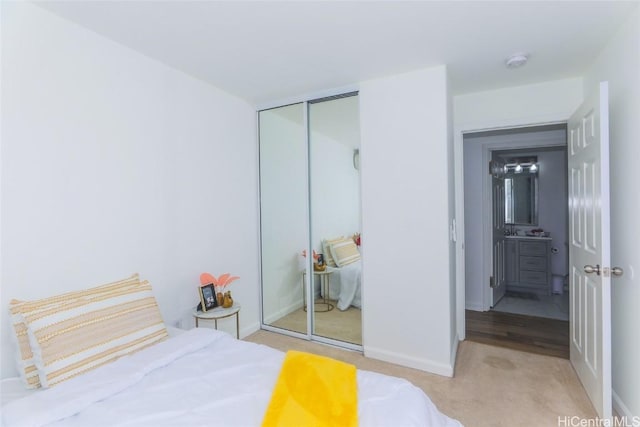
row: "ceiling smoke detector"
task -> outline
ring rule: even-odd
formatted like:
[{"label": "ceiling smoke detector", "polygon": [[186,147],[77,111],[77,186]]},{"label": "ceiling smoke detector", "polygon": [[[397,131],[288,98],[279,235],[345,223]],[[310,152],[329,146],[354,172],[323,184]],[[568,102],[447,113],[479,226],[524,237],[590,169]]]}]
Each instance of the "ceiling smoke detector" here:
[{"label": "ceiling smoke detector", "polygon": [[527,63],[528,59],[528,54],[522,53],[512,54],[509,58],[506,59],[505,64],[507,68],[512,69],[518,68],[523,66]]}]

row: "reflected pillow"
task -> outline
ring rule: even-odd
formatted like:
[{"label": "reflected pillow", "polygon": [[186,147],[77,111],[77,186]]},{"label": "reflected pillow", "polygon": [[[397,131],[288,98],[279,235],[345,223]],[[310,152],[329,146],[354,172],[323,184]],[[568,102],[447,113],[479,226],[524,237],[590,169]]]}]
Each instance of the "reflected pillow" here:
[{"label": "reflected pillow", "polygon": [[337,267],[336,263],[331,252],[331,247],[333,244],[341,242],[346,240],[345,236],[341,236],[331,239],[327,239],[322,242],[324,254],[325,262],[328,266],[333,267]]},{"label": "reflected pillow", "polygon": [[334,244],[330,247],[333,259],[334,259],[338,267],[343,267],[347,265],[351,264],[361,259],[357,246],[353,240],[349,238],[343,241]]}]

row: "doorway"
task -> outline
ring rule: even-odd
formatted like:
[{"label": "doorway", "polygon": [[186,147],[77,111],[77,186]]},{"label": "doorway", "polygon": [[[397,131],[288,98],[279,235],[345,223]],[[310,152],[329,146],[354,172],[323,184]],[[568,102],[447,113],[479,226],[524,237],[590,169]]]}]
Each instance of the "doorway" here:
[{"label": "doorway", "polygon": [[[568,354],[569,299],[566,278],[568,274],[568,244],[566,124],[560,124],[470,133],[463,136],[465,228],[466,337],[476,339],[480,329],[487,336],[499,337],[502,345],[511,339],[529,342],[548,343],[553,355]],[[501,326],[491,331],[492,326]]]}]

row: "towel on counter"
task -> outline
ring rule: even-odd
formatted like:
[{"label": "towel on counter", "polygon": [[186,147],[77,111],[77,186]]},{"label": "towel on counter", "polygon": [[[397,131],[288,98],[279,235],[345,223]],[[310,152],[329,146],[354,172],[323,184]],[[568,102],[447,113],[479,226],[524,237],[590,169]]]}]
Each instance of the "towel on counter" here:
[{"label": "towel on counter", "polygon": [[286,355],[262,424],[263,427],[326,426],[354,427],[358,425],[357,383],[355,366],[326,357],[295,351],[288,351]]}]

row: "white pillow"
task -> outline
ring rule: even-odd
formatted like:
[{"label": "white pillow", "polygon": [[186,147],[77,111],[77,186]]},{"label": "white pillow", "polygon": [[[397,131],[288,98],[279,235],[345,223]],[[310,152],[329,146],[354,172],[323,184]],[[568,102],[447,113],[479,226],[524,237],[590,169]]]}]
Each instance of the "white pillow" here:
[{"label": "white pillow", "polygon": [[42,387],[50,387],[76,376],[163,340],[167,338],[168,334],[149,283],[145,280],[136,286],[126,285],[114,288],[107,292],[93,292],[67,304],[54,306],[44,311],[33,313],[23,313],[33,354]]},{"label": "white pillow", "polygon": [[336,263],[338,267],[343,267],[357,261],[361,259],[361,256],[355,243],[352,239],[348,239],[331,245],[331,250],[332,256]]},{"label": "white pillow", "polygon": [[38,300],[31,301],[11,300],[9,307],[12,329],[12,338],[16,346],[16,353],[15,358],[20,376],[26,388],[31,389],[40,388],[41,386],[37,369],[34,362],[32,349],[29,340],[27,330],[27,326],[24,320],[24,315],[33,315],[37,313],[45,312],[55,307],[71,303],[79,299],[95,293],[106,293],[118,288],[130,286],[136,286],[140,284],[139,275],[136,273],[128,278],[88,289],[70,292]]},{"label": "white pillow", "polygon": [[331,246],[336,243],[341,242],[346,240],[345,236],[340,236],[332,239],[326,239],[322,242],[324,254],[325,263],[330,267],[337,267],[337,265],[333,258],[331,251]]}]

